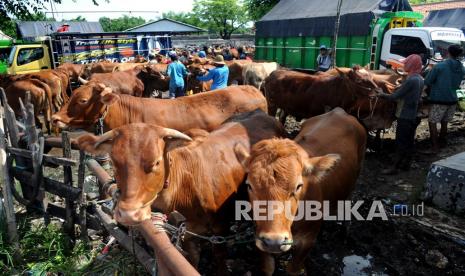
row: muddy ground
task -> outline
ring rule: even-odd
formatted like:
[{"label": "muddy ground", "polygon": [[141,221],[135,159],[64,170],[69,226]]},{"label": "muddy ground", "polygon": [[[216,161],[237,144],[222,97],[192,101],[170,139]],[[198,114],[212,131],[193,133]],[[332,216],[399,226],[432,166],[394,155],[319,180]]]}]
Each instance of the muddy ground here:
[{"label": "muddy ground", "polygon": [[[390,216],[388,221],[377,220],[369,222],[353,221],[349,223],[324,222],[323,226],[315,246],[309,255],[306,265],[309,275],[458,275],[465,275],[465,219],[439,210],[425,202],[425,213],[423,217],[408,217]],[[365,201],[382,200],[387,210],[391,211],[394,204],[399,203],[412,205],[421,203],[427,173],[432,162],[465,151],[465,113],[457,112],[451,127],[448,146],[442,149],[438,155],[434,156],[416,154],[411,170],[394,176],[383,176],[380,172],[390,164],[394,148],[394,131],[389,131],[383,135],[382,148],[375,151],[368,149],[363,168],[353,195],[352,199]],[[253,243],[243,243],[228,248],[228,265],[233,275],[255,275],[258,261]],[[216,275],[213,264],[214,258],[207,244],[200,265],[200,272],[205,275]],[[417,149],[427,149],[430,145],[428,138],[429,134],[426,121],[423,121],[417,131]],[[110,262],[120,254],[129,254],[116,245],[111,250],[109,255],[98,258],[95,262],[94,267]],[[279,268],[274,275],[286,275],[283,266],[291,255],[287,254],[279,258]],[[288,117],[287,127],[288,131],[295,134],[299,128],[299,123]],[[92,265],[87,275],[110,275],[117,271],[123,272],[127,267],[104,272],[92,273]],[[139,265],[136,272],[129,272],[128,275],[145,274]],[[362,207],[361,215],[366,215],[369,207]],[[451,238],[450,233],[456,234],[463,239]],[[436,227],[439,231],[433,230],[432,226]]]}]

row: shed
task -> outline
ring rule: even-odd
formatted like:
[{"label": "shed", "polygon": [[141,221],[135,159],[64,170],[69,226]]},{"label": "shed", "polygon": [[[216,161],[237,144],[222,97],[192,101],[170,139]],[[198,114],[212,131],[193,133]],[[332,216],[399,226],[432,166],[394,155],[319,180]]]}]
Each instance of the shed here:
[{"label": "shed", "polygon": [[170,19],[166,18],[155,21],[146,23],[126,30],[126,32],[148,32],[164,34],[172,35],[177,34],[183,34],[198,33],[207,32],[207,30],[188,24]]},{"label": "shed", "polygon": [[[333,35],[337,11],[338,0],[313,0],[309,1],[293,0],[280,0],[275,7],[256,23],[256,33],[257,37],[284,37],[307,36],[326,36]],[[339,34],[343,36],[351,35],[354,36],[363,36],[368,34],[370,30],[370,24],[377,13],[381,13],[387,11],[411,11],[412,9],[407,0],[343,0],[341,8],[341,17]]]}]

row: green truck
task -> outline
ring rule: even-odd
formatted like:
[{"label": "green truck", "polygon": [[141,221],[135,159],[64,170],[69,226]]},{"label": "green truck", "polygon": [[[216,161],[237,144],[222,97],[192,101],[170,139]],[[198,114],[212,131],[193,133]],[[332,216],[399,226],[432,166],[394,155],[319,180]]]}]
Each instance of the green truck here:
[{"label": "green truck", "polygon": [[4,74],[7,73],[8,65],[8,59],[11,49],[13,46],[13,41],[11,40],[0,40],[0,74]]},{"label": "green truck", "polygon": [[[386,69],[387,61],[404,58],[411,54],[419,54],[425,59],[432,57],[444,56],[447,48],[451,44],[465,44],[465,38],[463,33],[460,29],[439,27],[423,27],[421,14],[412,11],[407,1],[390,1],[391,6],[380,0],[343,0],[341,9],[340,26],[337,41],[335,65],[341,67],[351,67],[355,65],[369,66],[370,69]],[[332,48],[334,44],[337,1],[327,1],[316,0],[312,1],[281,1],[266,15],[256,23],[256,52],[255,56],[256,60],[275,61],[288,68],[317,69],[316,61],[321,44]]]}]

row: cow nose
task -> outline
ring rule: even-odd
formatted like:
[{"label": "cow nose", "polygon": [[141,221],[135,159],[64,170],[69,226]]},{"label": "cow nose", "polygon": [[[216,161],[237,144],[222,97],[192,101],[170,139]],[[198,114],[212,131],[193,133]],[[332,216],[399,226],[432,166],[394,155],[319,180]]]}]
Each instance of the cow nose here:
[{"label": "cow nose", "polygon": [[287,251],[291,248],[292,242],[288,237],[284,235],[268,236],[263,235],[259,237],[259,239],[263,245],[263,249],[271,253],[279,253]]}]

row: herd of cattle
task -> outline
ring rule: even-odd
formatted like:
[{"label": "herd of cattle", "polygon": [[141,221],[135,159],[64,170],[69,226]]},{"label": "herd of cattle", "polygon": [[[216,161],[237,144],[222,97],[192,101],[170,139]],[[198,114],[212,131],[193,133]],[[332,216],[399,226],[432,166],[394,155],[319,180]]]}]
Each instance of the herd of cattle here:
[{"label": "herd of cattle", "polygon": [[[234,202],[244,195],[246,200],[272,200],[291,203],[295,215],[298,200],[342,200],[348,197],[356,182],[364,155],[368,130],[388,128],[394,119],[395,104],[377,97],[378,92],[392,93],[399,78],[395,73],[369,71],[362,68],[337,68],[326,73],[308,74],[279,68],[275,63],[257,63],[245,60],[228,62],[230,73],[229,82],[240,84],[211,92],[199,93],[208,90],[208,84],[198,83],[192,76],[187,81],[187,90],[194,90],[195,95],[172,99],[150,99],[151,92],[169,90],[165,64],[122,64],[105,62],[87,65],[64,64],[54,70],[46,70],[25,75],[3,77],[0,82],[13,109],[19,112],[18,101],[30,90],[37,115],[44,113],[46,127],[51,130],[51,124],[62,129],[84,129],[92,131],[99,120],[103,121],[104,135],[85,134],[77,139],[80,148],[92,154],[110,154],[116,181],[106,192],[112,193],[118,189],[115,219],[125,225],[134,225],[150,217],[153,207],[167,213],[177,210],[187,218],[187,227],[190,231],[204,235],[225,235],[234,219]],[[302,268],[305,257],[315,241],[322,221],[291,221],[282,215],[271,221],[256,221],[256,246],[264,253],[261,271],[270,276],[275,268],[273,254],[293,250],[292,259],[287,267],[289,273],[298,273]],[[282,124],[287,114],[300,119],[307,118],[296,138],[289,140]],[[194,266],[199,263],[200,249],[197,239],[187,236],[184,245]],[[196,59],[187,67],[194,77],[210,66],[207,60]],[[216,248],[215,256],[221,259],[227,251]],[[71,82],[82,82],[81,86],[71,91]],[[225,269],[223,261],[218,261],[219,270]],[[275,118],[279,109],[281,122]]]}]

